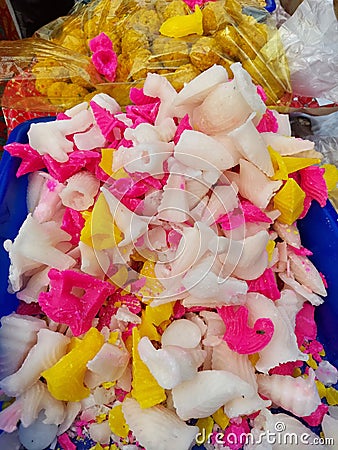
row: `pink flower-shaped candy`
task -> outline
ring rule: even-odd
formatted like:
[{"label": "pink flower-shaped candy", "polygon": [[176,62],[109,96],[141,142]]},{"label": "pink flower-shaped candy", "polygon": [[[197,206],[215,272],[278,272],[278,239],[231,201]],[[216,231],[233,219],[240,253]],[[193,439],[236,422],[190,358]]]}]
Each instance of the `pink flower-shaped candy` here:
[{"label": "pink flower-shaped candy", "polygon": [[51,269],[48,274],[50,281],[50,291],[40,293],[38,301],[45,314],[55,321],[60,323],[67,324],[71,329],[74,336],[78,336],[88,331],[92,324],[92,322],[105,300],[115,292],[115,287],[108,282],[97,279],[90,275],[70,270],[60,271],[55,269]]}]

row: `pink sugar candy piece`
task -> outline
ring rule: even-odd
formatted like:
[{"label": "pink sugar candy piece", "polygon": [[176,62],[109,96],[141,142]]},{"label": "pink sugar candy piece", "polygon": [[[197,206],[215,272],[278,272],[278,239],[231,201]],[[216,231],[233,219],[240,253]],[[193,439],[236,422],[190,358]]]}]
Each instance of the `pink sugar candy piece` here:
[{"label": "pink sugar candy piece", "polygon": [[238,450],[242,448],[245,443],[246,439],[246,435],[251,431],[246,419],[241,419],[241,422],[237,423],[231,421],[227,428],[225,429],[224,436],[224,444],[228,446],[232,450]]},{"label": "pink sugar candy piece", "polygon": [[15,143],[8,144],[3,147],[10,155],[15,157],[19,157],[21,160],[19,167],[16,173],[17,178],[24,175],[44,168],[45,164],[41,155],[34,149],[28,144],[22,144],[14,142]]},{"label": "pink sugar candy piece", "polygon": [[240,354],[251,354],[261,351],[270,341],[274,331],[274,326],[272,321],[267,318],[260,318],[256,320],[253,327],[248,327],[248,308],[242,305],[238,307],[232,306],[223,306],[222,308],[218,308],[218,312],[225,324],[226,330],[223,339],[228,345],[230,349]]},{"label": "pink sugar candy piece", "polygon": [[89,41],[89,47],[91,51],[92,52],[96,52],[100,50],[105,49],[111,50],[113,49],[113,45],[111,39],[103,32],[100,33],[100,34],[93,38]]},{"label": "pink sugar candy piece", "polygon": [[260,293],[264,295],[272,300],[277,300],[282,296],[278,288],[275,275],[271,268],[267,268],[260,277],[254,280],[247,281],[248,285],[248,292],[256,292]]},{"label": "pink sugar candy piece", "polygon": [[114,50],[110,49],[100,49],[93,53],[91,58],[94,65],[98,73],[104,76],[107,80],[111,82],[115,81],[118,62],[117,56]]},{"label": "pink sugar candy piece", "polygon": [[312,412],[309,416],[303,416],[302,419],[310,426],[319,426],[322,422],[324,415],[327,413],[328,409],[328,405],[321,403],[317,408],[316,410]]},{"label": "pink sugar candy piece", "polygon": [[104,137],[110,142],[122,140],[124,131],[127,127],[127,125],[115,117],[115,115],[101,106],[95,102],[91,100],[90,104],[94,117],[99,128]]},{"label": "pink sugar candy piece", "polygon": [[70,439],[67,433],[64,433],[57,437],[58,442],[63,450],[76,450],[77,447],[76,446]]},{"label": "pink sugar candy piece", "polygon": [[133,123],[136,127],[138,124],[146,122],[147,123],[154,124],[159,110],[160,103],[161,102],[157,99],[152,98],[150,103],[135,105],[126,105],[126,115]]},{"label": "pink sugar candy piece", "polygon": [[183,317],[186,312],[186,309],[179,300],[177,300],[174,305],[173,310],[173,318],[175,319],[179,319]]},{"label": "pink sugar candy piece", "polygon": [[120,388],[115,388],[115,389],[114,393],[115,391],[116,398],[118,401],[123,402],[124,399],[128,393],[129,392],[127,392]]},{"label": "pink sugar candy piece", "polygon": [[252,222],[256,223],[261,222],[268,223],[272,223],[271,219],[259,208],[252,203],[248,200],[242,198],[240,202],[240,205],[244,215],[245,221],[246,222]]},{"label": "pink sugar candy piece", "polygon": [[138,88],[132,87],[130,90],[129,97],[131,101],[134,105],[145,105],[154,103],[159,101],[159,99],[145,95],[144,92],[143,88]]},{"label": "pink sugar candy piece", "polygon": [[71,237],[70,244],[76,245],[79,243],[81,231],[84,227],[85,221],[80,212],[67,207],[64,214],[62,221],[61,229],[67,232]]},{"label": "pink sugar candy piece", "polygon": [[37,303],[29,303],[29,304],[23,301],[19,301],[19,304],[16,310],[16,313],[22,315],[34,316],[38,315],[42,313],[40,305]]},{"label": "pink sugar candy piece", "polygon": [[320,342],[315,339],[314,339],[306,346],[305,347],[305,353],[308,353],[312,355],[314,359],[318,362],[321,362],[322,360],[322,356],[321,358],[320,354],[323,350],[323,346]]},{"label": "pink sugar candy piece", "polygon": [[267,109],[265,113],[263,115],[260,121],[256,127],[256,129],[260,132],[270,132],[277,133],[278,129],[278,122],[276,118],[271,110]]},{"label": "pink sugar candy piece", "polygon": [[299,368],[303,366],[303,361],[291,361],[289,362],[283,363],[278,366],[273,368],[269,372],[270,375],[274,374],[283,375],[293,375],[295,368]]},{"label": "pink sugar candy piece", "polygon": [[257,92],[259,96],[260,96],[264,103],[265,101],[266,103],[267,97],[267,96],[262,86],[258,85],[257,86]]},{"label": "pink sugar candy piece", "polygon": [[[48,274],[50,281],[50,291],[40,293],[38,301],[43,311],[54,321],[68,325],[71,329],[74,336],[78,336],[89,330],[92,325],[92,322],[105,300],[115,292],[115,287],[111,284],[84,273],[77,272],[70,270],[59,271],[55,269],[51,269]],[[74,294],[78,290],[80,296]]]},{"label": "pink sugar candy piece", "polygon": [[236,215],[234,211],[231,211],[230,213],[222,215],[217,219],[216,223],[219,223],[222,229],[228,231],[232,230],[236,228],[237,228],[245,223],[245,219],[243,214],[237,214]]},{"label": "pink sugar candy piece", "polygon": [[305,340],[312,340],[316,338],[317,332],[317,327],[314,318],[314,311],[315,307],[308,302],[305,302],[301,310],[297,313],[296,318],[295,334],[297,338],[297,342],[298,346],[302,345]]},{"label": "pink sugar candy piece", "polygon": [[[191,10],[194,10],[196,5],[198,6],[202,6],[210,0],[184,0],[184,2],[188,5]],[[211,0],[214,1],[216,0]]]},{"label": "pink sugar candy piece", "polygon": [[103,305],[99,310],[97,314],[99,318],[97,326],[97,328],[100,332],[105,326],[109,327],[110,325],[111,319],[114,314],[116,314],[118,308],[115,305],[112,301],[108,301],[107,304]]},{"label": "pink sugar candy piece", "polygon": [[191,130],[193,129],[190,123],[189,116],[187,113],[180,121],[178,124],[173,141],[175,144],[175,146],[178,142],[184,130]]},{"label": "pink sugar candy piece", "polygon": [[127,306],[130,311],[135,314],[139,314],[141,312],[142,308],[140,300],[133,294],[131,293],[122,295],[120,289],[113,294],[113,301],[116,302],[121,302],[122,305]]},{"label": "pink sugar candy piece", "polygon": [[48,155],[43,155],[43,160],[51,176],[57,180],[62,183],[76,173],[82,170],[82,169],[86,169],[95,175],[98,166],[101,160],[101,153],[94,151],[79,150],[72,152],[69,156],[69,160],[65,163],[60,163],[56,161]]},{"label": "pink sugar candy piece", "polygon": [[328,191],[326,183],[324,177],[325,169],[317,166],[311,166],[300,170],[299,172],[300,178],[299,184],[301,188],[302,188],[306,195],[304,202],[304,208],[300,218],[304,217],[308,211],[311,205],[312,200],[316,200],[320,205],[322,207],[324,207],[327,201],[328,197]]}]

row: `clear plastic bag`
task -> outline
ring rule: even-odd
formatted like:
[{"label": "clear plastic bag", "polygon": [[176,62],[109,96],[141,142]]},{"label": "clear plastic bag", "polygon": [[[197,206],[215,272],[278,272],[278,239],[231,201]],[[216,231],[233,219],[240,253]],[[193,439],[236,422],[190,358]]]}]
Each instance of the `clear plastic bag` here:
[{"label": "clear plastic bag", "polygon": [[[240,3],[235,0],[220,0],[207,2],[193,10],[182,0],[151,0],[140,2],[133,0],[94,0],[87,5],[76,6],[71,14],[52,22],[36,32],[33,38],[21,40],[14,43],[0,42],[1,81],[10,81],[13,77],[18,84],[29,81],[31,88],[22,96],[22,90],[3,96],[3,107],[47,112],[60,112],[84,100],[88,100],[98,92],[106,92],[123,105],[129,104],[129,93],[131,86],[141,88],[148,72],[158,73],[168,78],[178,91],[189,81],[214,64],[225,66],[231,78],[230,64],[239,60],[256,83],[262,86],[268,97],[267,103],[273,107],[281,107],[288,104],[291,92],[287,62],[278,31],[273,21],[258,22],[254,17],[243,13],[244,0]],[[96,72],[91,60],[89,41],[103,32],[111,39],[117,58],[117,70],[114,82],[110,82]],[[195,22],[195,18],[199,28],[190,29],[180,37],[172,37],[162,31],[170,20]],[[255,10],[259,12],[260,6],[256,0]],[[264,17],[269,16],[265,10]]]},{"label": "clear plastic bag", "polygon": [[127,94],[130,88],[130,83],[140,84],[148,71],[162,74],[169,78],[175,87],[179,89],[199,73],[216,63],[226,67],[231,77],[230,63],[240,61],[256,82],[262,86],[268,95],[268,102],[272,105],[286,104],[291,91],[288,68],[283,46],[280,40],[278,31],[273,21],[259,22],[252,16],[242,13],[245,4],[263,12],[263,17],[267,16],[261,2],[229,0],[220,0],[208,2],[201,6],[203,31],[201,35],[194,34],[178,37],[168,37],[159,31],[165,21],[176,16],[191,16],[195,12],[182,0],[151,0],[140,2],[133,0],[94,0],[84,8],[81,8],[57,26],[47,26],[37,31],[37,36],[48,39],[57,44],[90,56],[88,42],[102,32],[108,35],[114,44],[114,49],[118,56],[118,69],[115,86],[111,86],[112,93],[120,103],[125,104],[128,100]]},{"label": "clear plastic bag", "polygon": [[322,97],[334,102],[338,102],[338,21],[335,16],[332,0],[304,0],[295,11],[280,27],[280,35],[284,45],[289,64],[292,88],[295,95],[313,97]]}]

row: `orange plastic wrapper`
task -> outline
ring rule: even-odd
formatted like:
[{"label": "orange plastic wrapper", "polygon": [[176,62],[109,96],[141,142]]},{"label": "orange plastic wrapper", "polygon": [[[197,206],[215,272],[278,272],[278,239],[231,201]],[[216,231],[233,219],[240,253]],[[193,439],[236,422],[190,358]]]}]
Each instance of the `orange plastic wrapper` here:
[{"label": "orange plastic wrapper", "polygon": [[[78,103],[89,99],[98,92],[105,92],[114,97],[120,105],[128,105],[130,87],[141,87],[148,72],[158,73],[168,78],[177,90],[200,73],[215,64],[224,66],[232,78],[230,66],[233,62],[240,61],[256,83],[264,88],[269,106],[281,109],[287,105],[291,95],[289,72],[283,46],[279,38],[278,31],[270,16],[264,23],[260,23],[253,17],[242,12],[243,1],[231,0],[221,0],[206,2],[201,7],[195,6],[193,10],[182,0],[151,0],[140,2],[133,0],[94,0],[88,5],[74,9],[72,14],[48,24],[37,32],[34,37],[13,43],[0,42],[0,61],[2,67],[6,62],[6,67],[1,69],[1,80],[30,80],[34,87],[32,94],[20,99],[17,95],[14,101],[5,95],[3,99],[3,106],[45,112],[63,111]],[[90,41],[101,33],[105,33],[113,43],[113,49],[117,56],[117,69],[114,81],[110,82],[96,72],[91,62]]]}]

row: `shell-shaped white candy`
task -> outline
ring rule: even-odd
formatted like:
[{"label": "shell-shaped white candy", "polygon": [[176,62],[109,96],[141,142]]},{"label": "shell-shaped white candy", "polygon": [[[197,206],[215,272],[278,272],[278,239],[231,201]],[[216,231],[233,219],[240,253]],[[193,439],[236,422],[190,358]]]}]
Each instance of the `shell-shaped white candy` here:
[{"label": "shell-shaped white candy", "polygon": [[50,267],[48,267],[36,273],[28,279],[28,281],[24,288],[16,294],[17,298],[23,301],[28,304],[38,301],[38,297],[40,293],[46,291],[50,281],[48,274]]},{"label": "shell-shaped white candy", "polygon": [[289,251],[290,268],[296,280],[301,284],[308,288],[313,292],[321,296],[325,297],[327,294],[323,281],[318,271],[311,261],[305,256],[297,255]]},{"label": "shell-shaped white candy", "polygon": [[156,117],[155,124],[156,126],[159,125],[168,118],[173,118],[173,104],[177,96],[177,92],[168,80],[160,75],[153,73],[148,73],[143,87],[144,94],[148,96],[160,99],[160,105],[159,110]]},{"label": "shell-shaped white candy", "polygon": [[266,145],[260,134],[253,123],[255,113],[252,113],[244,123],[234,130],[229,133],[229,134],[235,141],[239,150],[245,159],[251,162],[268,176],[272,176],[274,173],[272,162]]},{"label": "shell-shaped white candy", "polygon": [[193,322],[189,320],[185,319],[179,319],[172,322],[164,331],[161,338],[161,343],[163,347],[170,345],[171,346],[178,346],[184,348],[194,348],[200,343],[201,337],[201,332],[199,327]]},{"label": "shell-shaped white candy", "polygon": [[299,139],[294,137],[286,136],[271,132],[264,132],[260,133],[267,146],[270,146],[276,151],[283,156],[289,156],[298,154],[298,153],[314,149],[314,142],[304,139]]},{"label": "shell-shaped white candy", "polygon": [[129,173],[140,172],[145,172],[152,175],[163,175],[163,164],[172,154],[174,148],[174,144],[157,141],[158,142],[145,143],[141,143],[134,146],[132,153],[129,148],[120,146],[118,150],[114,155],[113,170],[117,170],[123,166]]},{"label": "shell-shaped white candy", "polygon": [[276,222],[273,225],[273,229],[277,232],[279,237],[288,244],[296,248],[300,248],[301,246],[301,240],[299,232],[297,227],[295,224],[287,225],[289,224],[284,224],[278,221],[274,221]]},{"label": "shell-shaped white candy", "polygon": [[90,360],[87,364],[88,369],[98,375],[100,383],[108,381],[114,381],[120,377],[123,373],[128,365],[129,359],[129,353],[124,347],[110,344],[105,342],[99,351],[92,360]]},{"label": "shell-shaped white candy", "polygon": [[255,205],[261,209],[265,209],[276,191],[282,186],[282,181],[272,181],[258,168],[252,163],[241,158],[240,163],[240,175],[234,174],[227,172],[226,174],[229,179],[237,184],[241,195],[251,201]]},{"label": "shell-shaped white candy", "polygon": [[200,170],[211,170],[216,169],[221,171],[233,167],[234,163],[231,150],[228,153],[227,146],[231,148],[236,145],[229,139],[227,142],[222,143],[202,132],[193,130],[184,130],[178,142],[175,147],[174,154],[176,159],[189,167]]},{"label": "shell-shaped white candy", "polygon": [[97,124],[94,124],[89,130],[82,133],[76,133],[74,136],[74,142],[78,150],[92,150],[96,148],[104,147],[106,143],[106,140]]},{"label": "shell-shaped white candy", "polygon": [[[24,273],[30,270],[36,269],[44,265],[50,266],[60,270],[64,270],[70,268],[75,264],[75,260],[56,247],[62,242],[71,240],[69,234],[60,229],[60,225],[56,222],[46,222],[41,224],[29,213],[21,227],[18,234],[13,242],[7,239],[4,243],[4,247],[9,254],[11,262],[9,273],[9,280],[13,291],[16,292],[21,289],[23,282],[22,277]],[[35,244],[39,241],[39,245]]]},{"label": "shell-shaped white candy", "polygon": [[124,235],[124,239],[117,245],[120,247],[126,246],[128,244],[134,243],[137,239],[145,233],[148,227],[148,224],[145,218],[139,216],[131,211],[125,206],[106,188],[102,187],[101,189],[104,195],[110,210],[112,216],[114,221],[117,225],[120,231],[122,231]]},{"label": "shell-shaped white candy", "polygon": [[287,273],[279,273],[278,275],[280,279],[284,282],[287,287],[295,291],[297,295],[298,295],[302,298],[309,301],[312,305],[317,306],[323,303],[323,299],[318,295],[314,293],[305,287],[293,278],[292,277],[287,275]]},{"label": "shell-shaped white candy", "polygon": [[180,174],[170,173],[166,184],[163,189],[163,194],[161,202],[158,209],[158,218],[171,222],[181,223],[187,221],[189,218],[189,209],[188,194],[185,188],[185,178]]},{"label": "shell-shaped white candy", "polygon": [[192,121],[193,127],[207,134],[227,133],[243,124],[253,111],[251,107],[247,102],[238,88],[236,82],[233,80],[218,85],[210,92],[201,105],[196,107],[193,111]]},{"label": "shell-shaped white candy", "polygon": [[41,372],[53,366],[61,357],[65,355],[70,339],[62,334],[51,330],[42,328],[37,335],[37,342],[30,350],[22,365],[16,372],[0,381],[0,387],[9,396],[15,397],[21,394],[39,379]]},{"label": "shell-shaped white candy", "polygon": [[333,366],[330,362],[326,360],[322,360],[319,364],[317,369],[315,371],[317,379],[327,386],[328,385],[336,384],[338,381],[338,372],[337,368]]},{"label": "shell-shaped white candy", "polygon": [[78,246],[80,251],[81,257],[81,271],[88,274],[92,275],[98,278],[103,279],[108,270],[110,265],[110,261],[109,257],[105,251],[95,250],[90,246],[81,241],[80,240]]},{"label": "shell-shaped white candy", "polygon": [[218,85],[227,81],[228,81],[228,75],[226,70],[222,66],[218,65],[214,65],[203,72],[186,84],[183,88],[177,95],[174,102],[174,106],[180,106],[185,104],[189,104],[195,106],[201,103],[214,88]]},{"label": "shell-shaped white candy", "polygon": [[58,425],[63,422],[65,415],[65,403],[54,398],[49,392],[46,385],[40,381],[38,381],[23,393],[21,397],[23,405],[22,413],[20,419],[23,426],[26,427],[30,426],[38,417],[40,412],[44,410],[45,417],[42,423],[50,424],[54,424]]},{"label": "shell-shaped white candy", "polygon": [[68,207],[78,211],[82,211],[87,209],[94,204],[94,198],[99,190],[100,184],[99,180],[92,174],[87,171],[81,171],[68,178],[66,186],[59,194],[63,204]]},{"label": "shell-shaped white candy", "polygon": [[229,185],[223,185],[215,186],[212,190],[207,206],[202,216],[202,220],[205,224],[209,226],[216,222],[221,215],[227,214],[233,211],[238,205],[238,189],[236,184],[232,183]]},{"label": "shell-shaped white candy", "polygon": [[192,379],[197,372],[198,367],[202,365],[206,355],[205,351],[198,349],[189,349],[172,345],[166,345],[164,348],[156,350],[152,344],[148,337],[142,337],[138,345],[138,351],[141,359],[146,365],[160,386],[166,389],[171,389],[184,381]]},{"label": "shell-shaped white candy", "polygon": [[241,278],[245,280],[250,280],[258,278],[268,266],[268,256],[266,250],[266,246],[269,240],[269,235],[266,230],[262,230],[252,236],[250,236],[243,240],[239,240],[227,239],[228,243],[228,247],[226,251],[218,256],[223,265],[222,270],[223,277],[227,274],[232,274],[237,277]]},{"label": "shell-shaped white candy", "polygon": [[111,431],[110,429],[108,420],[98,423],[91,423],[89,426],[89,434],[92,440],[99,443],[104,444],[108,444],[111,435]]},{"label": "shell-shaped white candy", "polygon": [[12,374],[18,370],[26,357],[30,349],[36,344],[38,331],[47,327],[45,321],[31,316],[23,315],[13,313],[1,318],[0,337],[0,380]]},{"label": "shell-shaped white candy", "polygon": [[220,299],[222,303],[226,302],[227,304],[238,303],[237,296],[244,294],[246,294],[248,287],[245,281],[229,276],[223,277],[219,275],[219,269],[215,267],[216,273],[212,270],[216,260],[214,254],[205,258],[186,273],[182,280],[183,285],[193,297],[205,299],[205,298]]},{"label": "shell-shaped white candy", "polygon": [[326,439],[331,439],[331,440],[334,444],[332,448],[335,450],[338,448],[338,419],[336,419],[327,414],[325,414],[323,418],[322,425],[323,432]]},{"label": "shell-shaped white candy", "polygon": [[167,118],[160,124],[162,125],[155,126],[148,123],[141,123],[134,128],[127,128],[124,133],[124,138],[128,140],[132,140],[134,144],[145,143],[150,143],[160,141],[168,143],[172,140],[175,134],[176,128],[177,128],[173,119],[171,118]]},{"label": "shell-shaped white candy", "polygon": [[231,350],[223,340],[220,344],[213,347],[212,356],[212,369],[217,370],[226,370],[236,375],[253,387],[253,394],[244,398],[240,397],[234,399],[227,402],[224,407],[224,411],[230,418],[237,417],[244,414],[250,414],[263,408],[271,405],[271,401],[265,401],[258,395],[255,371],[247,355],[239,354]]},{"label": "shell-shaped white candy", "polygon": [[141,408],[137,401],[131,398],[126,398],[122,405],[122,411],[129,427],[132,431],[137,440],[142,446],[148,450],[188,450],[196,435],[199,431],[198,426],[189,426],[173,412],[161,405],[155,406],[148,408]]},{"label": "shell-shaped white candy", "polygon": [[257,293],[248,293],[246,305],[249,310],[249,319],[252,324],[261,317],[268,318],[273,322],[274,328],[274,332],[270,341],[259,353],[259,359],[256,364],[256,369],[261,372],[266,373],[272,368],[277,366],[282,363],[299,360],[306,361],[309,355],[304,354],[299,350],[294,330],[294,323],[291,322],[286,314],[283,314],[283,308],[275,305],[273,301],[261,294]]},{"label": "shell-shaped white candy", "polygon": [[81,403],[79,402],[67,402],[65,406],[65,414],[63,422],[60,425],[58,431],[58,435],[60,435],[67,431],[71,426],[79,413],[81,409]]},{"label": "shell-shaped white candy", "polygon": [[87,130],[93,124],[93,116],[90,110],[82,110],[70,119],[64,120],[57,120],[52,122],[32,123],[28,132],[29,143],[31,147],[38,151],[39,155],[48,154],[54,159],[59,162],[65,162],[69,159],[68,155],[73,149],[73,143],[65,137],[68,135]]},{"label": "shell-shaped white candy", "polygon": [[321,403],[321,402],[314,379],[315,379],[314,371],[310,368],[309,375],[306,379],[301,377],[294,378],[294,377],[287,375],[266,375],[260,374],[257,376],[258,388],[259,393],[270,399],[273,403],[294,414],[297,416],[301,417],[310,415]]},{"label": "shell-shaped white candy", "polygon": [[[314,433],[305,425],[294,417],[283,413],[272,414],[268,409],[263,409],[260,413],[254,420],[254,424],[250,436],[251,438],[244,447],[247,450],[256,450],[271,449],[276,450],[295,449],[307,450],[309,445],[319,450],[325,450],[327,447],[321,444],[310,445],[313,443],[318,442],[318,436]],[[273,445],[269,436],[275,436]]]},{"label": "shell-shaped white candy", "polygon": [[197,373],[193,379],[184,382],[173,388],[172,391],[174,406],[179,417],[183,420],[187,420],[193,418],[200,418],[207,417],[214,413],[218,408],[224,405],[228,402],[242,396],[246,397],[251,396],[254,392],[254,388],[249,384],[236,375],[230,372],[222,370],[205,370]]},{"label": "shell-shaped white candy", "polygon": [[16,430],[19,421],[22,413],[23,404],[22,399],[18,398],[12,403],[0,412],[0,429],[7,433],[11,433]]}]

